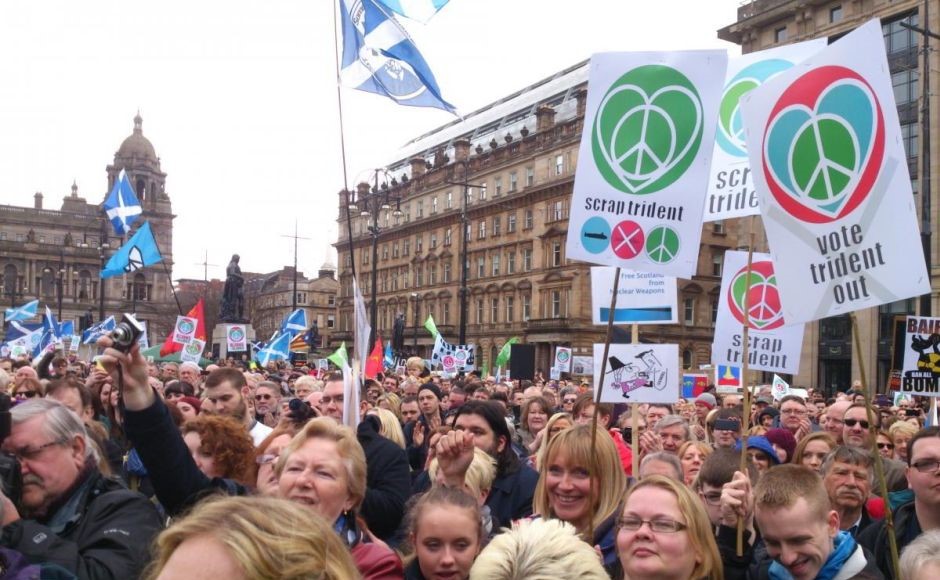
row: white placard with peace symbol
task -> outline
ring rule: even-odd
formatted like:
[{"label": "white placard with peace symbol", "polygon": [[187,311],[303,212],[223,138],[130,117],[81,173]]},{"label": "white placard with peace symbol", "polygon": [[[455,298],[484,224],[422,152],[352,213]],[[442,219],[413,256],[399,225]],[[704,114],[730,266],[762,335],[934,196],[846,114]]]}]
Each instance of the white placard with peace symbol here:
[{"label": "white placard with peace symbol", "polygon": [[173,335],[173,342],[181,344],[188,344],[194,339],[198,325],[198,321],[195,317],[178,316],[175,325]]},{"label": "white placard with peace symbol", "polygon": [[596,264],[627,267],[634,270],[690,278],[695,273],[701,235],[702,216],[719,103],[728,58],[725,50],[631,53],[603,53],[592,55],[584,126],[579,153],[566,247],[568,257]]},{"label": "white placard with peace symbol", "polygon": [[712,364],[743,366],[743,330],[746,319],[749,325],[749,369],[780,373],[797,374],[804,331],[804,323],[789,325],[782,314],[777,278],[770,255],[763,253],[753,253],[749,280],[747,274],[747,252],[726,251],[724,261],[724,269],[719,299],[712,352]]},{"label": "white placard with peace symbol", "polygon": [[806,322],[922,295],[930,291],[910,180],[880,22],[874,19],[801,63],[771,79],[741,98],[750,164],[760,200],[761,212],[777,274],[784,317],[789,323]]}]

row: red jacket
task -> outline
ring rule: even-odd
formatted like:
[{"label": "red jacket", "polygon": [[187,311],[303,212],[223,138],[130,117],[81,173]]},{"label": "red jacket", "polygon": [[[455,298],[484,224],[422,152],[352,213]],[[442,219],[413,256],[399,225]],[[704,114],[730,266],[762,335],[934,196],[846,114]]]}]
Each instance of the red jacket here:
[{"label": "red jacket", "polygon": [[618,452],[624,471],[627,476],[632,476],[632,461],[633,455],[629,444],[625,442],[621,433],[618,429],[610,429],[609,432],[613,440]]},{"label": "red jacket", "polygon": [[357,568],[362,575],[363,580],[402,580],[404,573],[402,562],[392,550],[385,546],[374,543],[360,542],[350,550]]}]

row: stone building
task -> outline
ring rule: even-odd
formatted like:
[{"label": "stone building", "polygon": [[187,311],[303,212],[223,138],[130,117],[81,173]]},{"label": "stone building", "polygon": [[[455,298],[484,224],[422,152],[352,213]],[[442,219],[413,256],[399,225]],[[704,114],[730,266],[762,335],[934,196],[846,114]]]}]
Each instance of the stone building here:
[{"label": "stone building", "polygon": [[[937,207],[938,197],[935,177],[930,179],[928,200],[923,199],[920,186],[924,168],[921,152],[923,100],[919,81],[923,65],[922,40],[921,35],[901,25],[905,23],[923,27],[927,23],[931,31],[939,32],[940,1],[929,0],[930,23],[923,22],[924,0],[756,0],[742,4],[738,10],[737,21],[718,31],[719,38],[739,44],[746,53],[794,42],[823,37],[833,40],[876,17],[881,22],[901,128],[916,205],[922,216],[924,207]],[[860,377],[860,362],[853,345],[851,317],[844,315],[821,320],[808,325],[805,333],[799,374],[795,379],[796,384],[831,390],[849,388],[853,380]],[[861,350],[867,378],[882,391],[886,386],[892,366],[893,326],[896,317],[916,313],[928,314],[936,309],[937,283],[937,235],[932,233],[930,241],[932,296],[924,301],[912,299],[857,312]],[[936,98],[930,104],[931,129],[935,128],[939,113]],[[927,175],[936,176],[940,169],[935,152],[931,157]],[[940,66],[940,60],[935,49],[929,53],[930,67],[935,72]],[[936,215],[928,212],[928,232],[936,232]],[[937,95],[937,72],[930,80],[930,94]],[[937,152],[936,131],[930,131],[930,148]],[[922,248],[912,248],[911,252],[919,252]]]},{"label": "stone building", "polygon": [[[282,321],[292,310],[293,301],[294,267],[286,267],[281,270],[267,274],[246,274],[244,290],[247,314],[259,340],[266,340],[279,328]],[[336,325],[336,299],[339,288],[335,275],[336,270],[334,265],[328,262],[320,267],[316,278],[307,279],[302,272],[297,272],[297,286],[296,305],[306,311],[308,324],[317,323],[320,339],[321,349],[326,350],[331,347],[332,333]]]},{"label": "stone building", "polygon": [[[20,304],[35,298],[40,299],[40,312],[45,304],[62,320],[75,320],[90,311],[95,320],[125,312],[136,312],[139,319],[147,322],[151,340],[161,340],[168,332],[177,312],[171,289],[173,215],[170,200],[165,188],[166,178],[152,144],[143,134],[140,114],[135,117],[133,133],[123,141],[106,170],[107,181],[90,202],[79,195],[78,186],[74,183],[58,209],[45,209],[43,193],[34,194],[34,207],[0,206],[0,297],[5,305]],[[149,221],[164,262],[127,275],[101,280],[98,276],[102,266],[123,242],[115,233],[101,206],[122,169],[126,171],[143,208],[143,215],[135,224],[130,235],[145,221]]]},{"label": "stone building", "polygon": [[[567,259],[565,251],[570,203],[584,116],[588,63],[582,62],[417,138],[396,153],[391,163],[350,196],[341,191],[338,196],[339,326],[333,340],[350,340],[355,326],[352,295],[353,262],[368,311],[374,299],[378,333],[387,340],[397,313],[406,316],[405,349],[428,357],[434,340],[421,326],[430,314],[447,341],[457,343],[460,333],[462,232],[466,231],[466,341],[476,345],[478,366],[489,367],[505,341],[514,336],[536,346],[536,368],[548,373],[556,346],[572,346],[576,355],[591,355],[593,343],[603,342],[603,328],[591,325],[590,265]],[[679,284],[679,325],[641,327],[641,341],[679,343],[683,367],[694,368],[709,362],[724,251],[738,245],[737,235],[724,222],[705,225],[696,276]]]}]

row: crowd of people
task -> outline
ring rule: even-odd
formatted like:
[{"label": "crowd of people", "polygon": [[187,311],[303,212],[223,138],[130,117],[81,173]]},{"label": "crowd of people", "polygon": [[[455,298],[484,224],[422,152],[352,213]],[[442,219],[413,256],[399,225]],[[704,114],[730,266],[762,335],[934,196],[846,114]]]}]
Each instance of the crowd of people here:
[{"label": "crowd of people", "polygon": [[[99,357],[87,364],[54,352],[35,363],[0,359],[0,389],[12,398],[11,425],[0,455],[0,578],[162,578],[487,579],[594,578],[759,579],[940,578],[940,427],[925,425],[926,401],[880,397],[870,402],[855,389],[828,397],[814,390],[776,400],[759,391],[746,411],[741,395],[709,391],[674,404],[598,405],[588,383],[568,380],[504,380],[472,374],[450,379],[431,372],[421,358],[409,359],[401,373],[390,372],[365,380],[357,409],[342,375],[278,363],[259,370],[231,360],[202,369],[194,363],[152,363],[142,358],[136,346],[127,354],[102,337]],[[889,533],[901,552],[899,577],[892,563]],[[887,493],[876,483],[876,461],[883,463]]]}]

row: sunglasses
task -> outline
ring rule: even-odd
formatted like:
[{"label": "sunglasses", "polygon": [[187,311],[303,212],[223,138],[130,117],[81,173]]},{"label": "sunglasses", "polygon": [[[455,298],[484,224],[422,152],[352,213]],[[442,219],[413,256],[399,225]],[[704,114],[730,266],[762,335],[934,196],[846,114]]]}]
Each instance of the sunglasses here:
[{"label": "sunglasses", "polygon": [[849,419],[844,419],[843,424],[850,428],[854,428],[857,424],[861,426],[861,428],[866,430],[870,428],[870,424],[867,420]]},{"label": "sunglasses", "polygon": [[569,404],[570,402],[572,404],[576,402],[578,400],[575,398],[567,398],[563,399],[563,401],[565,404]]},{"label": "sunglasses", "polygon": [[881,449],[893,450],[895,447],[893,444],[889,443],[878,443],[877,446],[880,450]]},{"label": "sunglasses", "polygon": [[264,400],[269,400],[273,398],[272,395],[266,394],[260,394],[255,396],[255,400],[259,401]]},{"label": "sunglasses", "polygon": [[38,396],[38,393],[37,393],[33,391],[25,391],[16,393],[15,394],[16,397],[31,398]]}]

